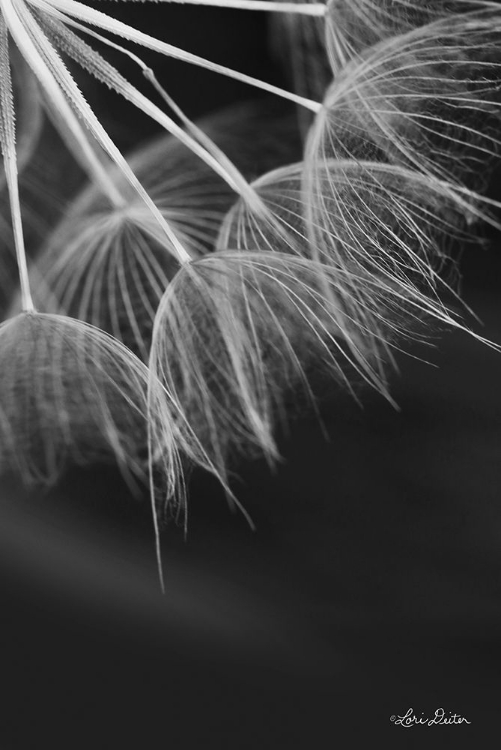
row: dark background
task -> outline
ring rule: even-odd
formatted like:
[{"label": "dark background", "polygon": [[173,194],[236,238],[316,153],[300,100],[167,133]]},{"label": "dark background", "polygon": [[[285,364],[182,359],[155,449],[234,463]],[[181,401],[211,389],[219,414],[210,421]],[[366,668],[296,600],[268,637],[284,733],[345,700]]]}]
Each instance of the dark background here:
[{"label": "dark background", "polygon": [[[430,346],[418,349],[400,358],[392,389],[400,411],[369,392],[362,407],[334,391],[322,405],[323,430],[312,416],[298,419],[281,439],[283,460],[273,472],[262,462],[243,463],[234,489],[258,528],[252,533],[241,514],[231,514],[220,487],[196,472],[190,482],[188,538],[174,524],[162,533],[167,596],[158,594],[148,496],[133,497],[115,469],[72,470],[50,494],[27,493],[12,479],[2,479],[0,517],[1,674],[4,691],[0,721],[0,750],[116,748],[255,748],[358,747],[372,741],[392,747],[472,747],[474,742],[498,737],[501,597],[501,356],[462,333],[437,333]],[[259,14],[141,5],[120,7],[121,16],[164,38],[213,59],[278,83],[282,76],[267,51],[265,19]],[[462,260],[464,297],[483,322],[470,320],[475,332],[501,342],[498,234],[485,231],[483,246],[469,247]],[[246,87],[155,56],[153,65],[172,94],[192,118],[255,94]],[[109,93],[83,81],[82,86],[124,150],[157,131]],[[471,725],[401,728],[388,719],[409,709],[431,717],[437,708],[466,717]],[[501,197],[494,176],[490,194]]]}]

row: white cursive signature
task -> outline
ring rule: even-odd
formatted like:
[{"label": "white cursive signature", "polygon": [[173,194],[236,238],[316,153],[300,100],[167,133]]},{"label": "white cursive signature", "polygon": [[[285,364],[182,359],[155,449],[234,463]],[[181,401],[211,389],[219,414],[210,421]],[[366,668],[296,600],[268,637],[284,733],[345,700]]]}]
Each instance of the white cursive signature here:
[{"label": "white cursive signature", "polygon": [[432,718],[426,717],[422,713],[420,717],[415,714],[413,708],[409,708],[404,715],[392,715],[389,720],[396,725],[406,727],[410,727],[416,725],[424,725],[428,726],[454,724],[456,725],[465,723],[472,724],[467,719],[458,714],[450,712],[447,717],[443,708],[438,708]]}]

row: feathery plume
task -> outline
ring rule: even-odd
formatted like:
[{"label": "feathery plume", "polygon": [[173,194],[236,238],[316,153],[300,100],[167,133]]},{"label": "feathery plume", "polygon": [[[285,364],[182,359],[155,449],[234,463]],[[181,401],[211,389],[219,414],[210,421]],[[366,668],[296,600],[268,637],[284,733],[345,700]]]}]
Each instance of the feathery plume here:
[{"label": "feathery plume", "polygon": [[315,171],[315,183],[305,185],[302,162],[275,170],[254,181],[253,187],[273,218],[254,214],[243,201],[237,202],[224,220],[218,242],[218,249],[234,248],[245,252],[278,251],[314,261],[319,278],[317,282],[327,301],[333,293],[332,274],[337,275],[336,303],[341,305],[353,323],[344,332],[345,344],[360,374],[372,385],[385,392],[386,383],[385,364],[392,361],[390,348],[400,348],[402,339],[419,336],[423,329],[423,320],[433,318],[449,325],[460,325],[440,297],[447,297],[458,303],[457,292],[450,284],[456,268],[447,250],[453,240],[467,240],[469,219],[474,220],[473,209],[469,214],[449,197],[447,189],[419,174],[387,163],[331,160]]},{"label": "feathery plume", "polygon": [[[346,332],[355,326],[340,301],[335,305],[335,291],[343,285],[331,268],[320,269],[315,261],[279,251],[251,252],[241,250],[221,251],[183,266],[166,289],[156,315],[149,365],[152,378],[166,388],[178,411],[187,419],[177,425],[182,437],[184,451],[197,464],[216,474],[227,487],[229,462],[234,455],[264,453],[271,461],[278,456],[273,434],[275,423],[285,421],[284,397],[295,387],[302,388],[308,397],[312,397],[308,384],[308,368],[327,369],[337,380],[349,386],[351,378],[345,373],[351,360],[346,350]],[[154,444],[162,446],[162,426],[152,409]],[[330,277],[332,297],[327,300],[317,280]]]},{"label": "feathery plume", "polygon": [[497,9],[497,4],[486,0],[329,0],[326,5],[325,26],[325,44],[333,75],[336,76],[348,63],[353,58],[381,42],[406,33],[445,18],[451,19],[454,15],[484,10],[488,12]]},{"label": "feathery plume", "polygon": [[475,187],[479,172],[483,173],[499,149],[498,131],[500,95],[499,77],[501,20],[500,10],[454,16],[419,28],[405,35],[392,38],[370,49],[346,66],[329,88],[322,109],[311,128],[305,150],[305,170],[316,170],[327,159],[351,159],[389,161],[442,180]]},{"label": "feathery plume", "polygon": [[[165,238],[156,221],[132,192],[128,206],[120,208],[104,204],[99,190],[91,185],[71,206],[62,222],[47,239],[30,271],[37,309],[54,312],[61,311],[105,330],[124,343],[144,361],[148,359],[153,322],[160,298],[180,265],[165,246]],[[222,178],[175,138],[162,136],[132,154],[129,163],[154,202],[194,258],[213,251],[222,219],[234,200],[234,192]],[[298,139],[290,117],[279,109],[264,105],[248,104],[225,110],[202,122],[203,131],[232,159],[243,174],[251,176],[298,153]],[[257,148],[252,136],[258,127],[266,134]],[[121,191],[126,192],[119,174],[113,178]]]},{"label": "feathery plume", "polygon": [[[35,298],[40,309],[64,312],[106,330],[129,347],[144,360],[148,358],[151,330],[157,306],[162,294],[179,267],[174,251],[152,215],[133,194],[124,208],[103,205],[99,192],[92,188],[81,197],[47,241],[30,274],[36,285]],[[198,257],[207,251],[213,238],[217,235],[218,221],[231,201],[224,183],[209,169],[199,169],[186,155],[167,173],[154,169],[146,173],[149,193],[192,257]],[[166,152],[156,144],[142,155],[142,164],[146,170]],[[117,185],[122,183],[117,175]],[[190,169],[182,169],[190,163]]]},{"label": "feathery plume", "polygon": [[53,485],[69,463],[83,464],[116,459],[126,476],[144,476],[145,466],[147,369],[129,350],[106,334],[82,322],[60,315],[45,314],[28,311],[4,322],[0,327],[0,352],[2,361],[0,399],[0,471],[16,470],[27,484]]},{"label": "feathery plume", "polygon": [[[410,0],[328,0],[321,10],[309,16],[300,13],[274,14],[271,35],[273,48],[285,63],[284,67],[286,75],[291,74],[294,88],[301,95],[315,100],[323,99],[332,80],[341,74],[350,61],[382,42],[443,19],[451,19],[456,15],[473,12],[498,13],[498,3],[482,0],[437,0],[433,2]],[[298,113],[305,130],[311,123],[312,115],[300,107]],[[317,6],[316,0],[309,0],[312,8]]]}]

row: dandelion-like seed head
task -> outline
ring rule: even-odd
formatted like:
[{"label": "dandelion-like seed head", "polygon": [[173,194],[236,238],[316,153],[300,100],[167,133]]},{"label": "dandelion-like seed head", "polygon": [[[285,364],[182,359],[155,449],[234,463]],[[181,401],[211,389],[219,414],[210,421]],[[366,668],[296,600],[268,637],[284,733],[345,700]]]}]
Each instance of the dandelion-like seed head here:
[{"label": "dandelion-like seed head", "polygon": [[[158,507],[184,509],[183,467],[188,461],[217,475],[230,495],[229,476],[234,454],[264,454],[271,462],[278,458],[274,427],[287,419],[287,394],[301,390],[314,402],[309,372],[320,369],[353,394],[353,381],[362,379],[388,396],[387,372],[394,353],[430,318],[452,326],[463,327],[441,296],[457,293],[445,280],[451,239],[465,239],[469,225],[484,214],[476,191],[499,148],[501,14],[494,3],[471,0],[419,4],[408,0],[331,0],[327,3],[248,0],[185,0],[192,3],[294,14],[285,24],[290,42],[300,45],[292,76],[300,92],[288,92],[168,44],[77,0],[0,0],[0,138],[20,283],[21,312],[0,326],[0,470],[16,467],[27,482],[54,483],[67,462],[83,463],[112,457],[134,476],[149,473],[159,564]],[[232,77],[298,104],[309,113],[302,161],[267,166],[258,158],[251,177],[222,141],[189,120],[136,52],[141,47]],[[46,242],[29,270],[25,251],[18,174],[32,150],[37,128],[24,126],[23,99],[14,93],[12,66],[36,83],[39,99],[93,183]],[[126,161],[81,92],[67,65],[67,58],[125,99],[183,144],[162,166],[154,147]],[[156,96],[146,97],[92,46],[97,38],[102,49],[112,48],[139,66]]]},{"label": "dandelion-like seed head", "polygon": [[8,320],[0,326],[1,387],[0,392],[0,470],[16,468],[27,484],[54,484],[68,463],[85,464],[103,460],[116,460],[129,475],[142,476],[146,466],[145,453],[148,373],[146,367],[119,342],[95,328],[65,316],[27,312]]}]

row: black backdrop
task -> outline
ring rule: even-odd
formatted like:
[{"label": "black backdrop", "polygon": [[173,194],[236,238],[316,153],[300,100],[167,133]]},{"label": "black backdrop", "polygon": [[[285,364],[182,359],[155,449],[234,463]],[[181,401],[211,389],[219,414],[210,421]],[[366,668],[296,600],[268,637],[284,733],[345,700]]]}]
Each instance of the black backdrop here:
[{"label": "black backdrop", "polygon": [[[134,498],[116,471],[106,468],[71,471],[50,494],[24,492],[13,479],[2,479],[0,519],[0,572],[2,609],[1,670],[5,694],[0,715],[0,749],[37,748],[290,748],[349,746],[379,740],[391,747],[472,747],[474,739],[497,737],[498,718],[501,594],[501,445],[500,356],[463,334],[436,335],[435,346],[414,352],[432,364],[402,356],[393,387],[400,412],[369,393],[362,408],[336,392],[323,404],[324,431],[313,418],[299,419],[281,439],[283,461],[273,472],[262,461],[244,463],[235,488],[258,528],[252,533],[241,514],[231,514],[220,489],[207,477],[194,473],[190,485],[188,538],[173,525],[162,534],[167,592],[163,600],[158,594],[147,496]],[[265,19],[260,14],[136,4],[120,7],[121,17],[152,31],[182,47],[278,83],[282,76],[267,51]],[[498,238],[493,232],[487,248],[471,248],[463,259],[464,295],[484,323],[473,322],[476,331],[501,342]],[[187,113],[194,117],[231,102],[256,95],[247,88],[181,64],[154,58],[154,67]],[[83,79],[82,86],[124,150],[155,132],[149,123],[132,115],[128,107]],[[471,725],[401,728],[388,718],[412,707],[417,715],[432,716],[436,708],[467,717]]]}]

